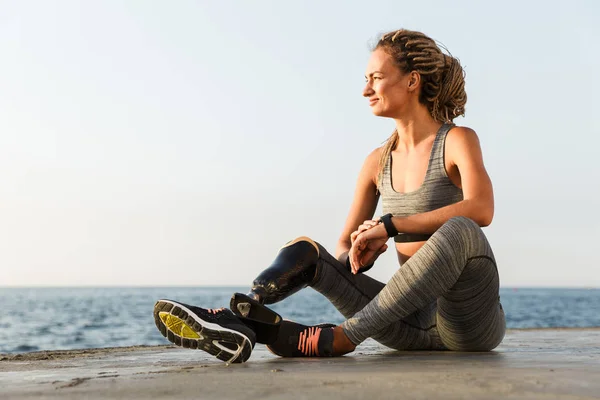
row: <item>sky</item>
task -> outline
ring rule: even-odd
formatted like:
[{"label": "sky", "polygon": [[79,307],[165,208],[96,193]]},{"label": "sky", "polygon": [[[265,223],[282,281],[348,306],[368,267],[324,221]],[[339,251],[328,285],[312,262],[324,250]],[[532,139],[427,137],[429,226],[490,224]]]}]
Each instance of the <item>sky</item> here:
[{"label": "sky", "polygon": [[[383,32],[404,28],[422,31],[447,47],[466,69],[467,115],[454,122],[472,128],[479,134],[486,167],[494,185],[496,208],[494,222],[484,230],[494,250],[503,287],[600,287],[600,213],[598,205],[600,173],[599,71],[600,3],[593,1],[427,1],[112,1],[0,1],[0,286],[163,286],[248,285],[272,261],[281,245],[297,236],[308,235],[333,253],[350,206],[358,173],[366,156],[392,134],[394,121],[373,116],[362,94],[365,70],[372,46]],[[393,251],[387,250],[369,274],[385,283],[398,268]]]}]

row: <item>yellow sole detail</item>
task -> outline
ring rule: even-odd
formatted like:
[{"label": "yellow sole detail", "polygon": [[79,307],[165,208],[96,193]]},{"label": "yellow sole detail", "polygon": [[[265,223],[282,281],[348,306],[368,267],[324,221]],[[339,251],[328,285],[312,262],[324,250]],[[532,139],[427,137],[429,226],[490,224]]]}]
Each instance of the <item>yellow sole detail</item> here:
[{"label": "yellow sole detail", "polygon": [[177,335],[183,338],[194,339],[199,339],[202,337],[196,332],[181,319],[177,317],[166,312],[159,312],[159,317],[168,329]]}]

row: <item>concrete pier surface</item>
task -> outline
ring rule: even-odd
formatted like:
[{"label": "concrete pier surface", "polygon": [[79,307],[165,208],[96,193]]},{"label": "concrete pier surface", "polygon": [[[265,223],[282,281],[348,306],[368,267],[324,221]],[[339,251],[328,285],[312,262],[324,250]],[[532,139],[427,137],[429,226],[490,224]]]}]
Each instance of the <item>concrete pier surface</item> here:
[{"label": "concrete pier surface", "polygon": [[57,398],[63,399],[128,398],[158,399],[167,398],[232,399],[538,399],[600,399],[600,328],[584,329],[553,329],[509,330],[503,343],[495,351],[486,353],[430,352],[394,352],[369,339],[350,355],[337,358],[315,358],[283,359],[270,354],[263,345],[257,345],[248,363],[227,366],[201,351],[164,346],[115,348],[0,355],[0,399]]}]

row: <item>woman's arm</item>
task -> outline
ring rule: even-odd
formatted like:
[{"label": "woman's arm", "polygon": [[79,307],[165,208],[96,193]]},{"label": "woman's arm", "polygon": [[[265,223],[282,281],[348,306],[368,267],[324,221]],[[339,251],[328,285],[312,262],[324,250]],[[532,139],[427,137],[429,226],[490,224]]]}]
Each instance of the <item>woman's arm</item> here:
[{"label": "woman's arm", "polygon": [[372,218],[376,209],[379,196],[377,193],[376,180],[377,169],[381,152],[381,148],[377,148],[369,154],[364,162],[358,177],[353,200],[343,229],[337,244],[335,255],[338,260],[345,263],[347,254],[351,247],[351,240],[350,236],[364,221]]},{"label": "woman's arm", "polygon": [[417,233],[428,234],[433,233],[452,217],[459,216],[464,216],[473,220],[481,226],[487,226],[492,222],[494,211],[494,200],[492,184],[484,165],[479,140],[476,134],[471,128],[457,127],[450,130],[446,139],[445,153],[451,169],[457,168],[460,176],[460,180],[463,193],[463,201],[431,211],[406,217],[393,217],[392,221],[399,233]]}]

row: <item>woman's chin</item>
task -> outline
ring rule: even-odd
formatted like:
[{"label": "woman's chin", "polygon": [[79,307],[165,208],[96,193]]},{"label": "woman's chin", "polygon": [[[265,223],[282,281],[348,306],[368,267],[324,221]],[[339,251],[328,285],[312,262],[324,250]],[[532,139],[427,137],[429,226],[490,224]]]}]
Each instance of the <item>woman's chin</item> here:
[{"label": "woman's chin", "polygon": [[385,117],[386,115],[385,111],[380,109],[376,107],[373,107],[372,110],[371,109],[373,115],[380,117]]}]

